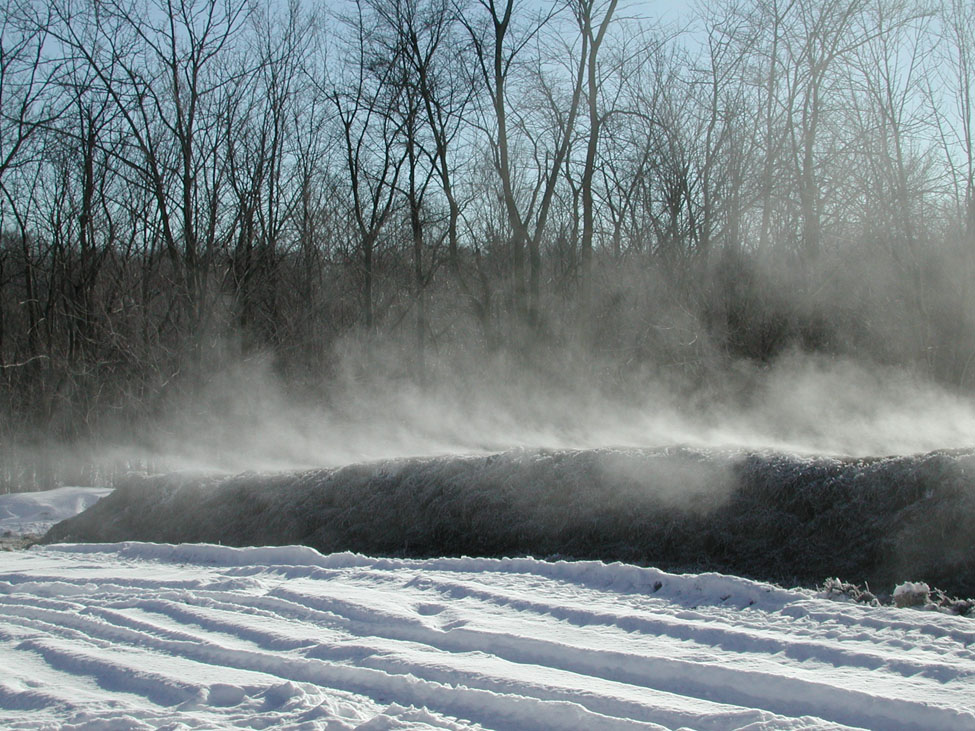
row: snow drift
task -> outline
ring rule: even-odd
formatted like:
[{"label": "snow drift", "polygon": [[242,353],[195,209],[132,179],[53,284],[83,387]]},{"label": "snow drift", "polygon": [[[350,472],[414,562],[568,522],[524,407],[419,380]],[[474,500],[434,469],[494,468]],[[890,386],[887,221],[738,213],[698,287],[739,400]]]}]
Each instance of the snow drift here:
[{"label": "snow drift", "polygon": [[180,474],[124,480],[111,495],[86,511],[51,528],[44,543],[141,541],[221,543],[234,546],[301,544],[326,553],[345,551],[400,557],[526,555],[626,561],[675,570],[713,570],[788,584],[818,584],[831,575],[870,583],[876,591],[891,590],[899,581],[923,581],[957,595],[975,596],[975,452],[941,451],[922,455],[878,458],[805,457],[773,453],[666,448],[565,451],[512,451],[490,456],[426,458],[378,462],[330,470],[228,476]]}]

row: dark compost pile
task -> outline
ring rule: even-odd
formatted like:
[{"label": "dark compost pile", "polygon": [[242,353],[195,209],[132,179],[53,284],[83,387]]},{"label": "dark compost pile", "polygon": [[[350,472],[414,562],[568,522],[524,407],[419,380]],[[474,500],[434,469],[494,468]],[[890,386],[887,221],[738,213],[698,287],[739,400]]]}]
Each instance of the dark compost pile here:
[{"label": "dark compost pile", "polygon": [[448,555],[561,557],[651,564],[668,570],[719,571],[788,584],[814,585],[834,575],[888,591],[900,580],[925,581],[955,595],[975,596],[975,453],[935,452],[924,455],[861,459],[798,456],[774,453],[667,448],[564,451],[513,451],[489,456],[410,459],[293,473],[210,476],[178,474],[128,479],[92,508],[51,528],[43,542],[218,542],[228,545],[304,544],[323,552],[352,551],[376,555],[423,557]]}]

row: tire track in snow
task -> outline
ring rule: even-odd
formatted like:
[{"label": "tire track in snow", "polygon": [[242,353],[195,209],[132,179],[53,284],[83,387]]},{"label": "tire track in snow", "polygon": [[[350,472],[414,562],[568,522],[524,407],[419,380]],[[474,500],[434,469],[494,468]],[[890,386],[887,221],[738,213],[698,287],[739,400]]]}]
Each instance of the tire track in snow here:
[{"label": "tire track in snow", "polygon": [[[320,643],[309,649],[305,656],[332,663],[354,661],[385,672],[436,681],[445,685],[462,683],[466,686],[497,693],[512,692],[512,675],[522,676],[522,681],[514,689],[520,695],[533,697],[543,701],[562,701],[579,703],[594,712],[608,716],[622,716],[682,726],[692,723],[701,728],[727,728],[729,717],[737,717],[743,724],[760,722],[768,715],[751,709],[740,709],[712,702],[696,703],[693,710],[674,710],[683,705],[682,696],[667,692],[653,694],[658,706],[644,701],[622,700],[616,697],[604,698],[594,694],[579,694],[578,687],[592,685],[603,679],[594,676],[586,679],[575,677],[575,685],[565,684],[565,689],[537,683],[530,676],[545,668],[533,665],[524,670],[525,664],[507,661],[504,668],[494,668],[494,674],[471,673],[463,666],[484,653],[479,649],[453,650],[438,646],[371,633],[362,623],[348,620],[343,623],[350,632],[344,636],[351,639],[373,636],[427,649],[431,658],[424,662],[413,662],[387,647],[371,646],[359,640],[353,644],[343,641]],[[232,621],[219,619],[194,609],[190,611],[157,602],[140,601],[132,605],[144,610],[158,612],[167,617],[190,621],[210,632],[226,633],[262,644],[264,648],[277,648],[281,642],[270,633],[243,630]],[[333,626],[338,616],[333,613],[321,613]],[[235,609],[230,605],[220,608],[226,613]],[[603,686],[623,685],[609,680]],[[708,715],[715,717],[715,722],[707,722]],[[451,662],[449,655],[462,656]],[[409,654],[410,646],[400,651]],[[564,674],[579,675],[570,670]],[[288,602],[295,608],[301,605]]]},{"label": "tire track in snow", "polygon": [[30,639],[18,644],[17,650],[37,653],[53,669],[74,675],[86,675],[95,679],[100,686],[108,690],[131,693],[139,693],[158,706],[173,706],[200,698],[197,685],[180,681],[168,675],[143,670],[137,663],[120,663],[119,652],[113,651],[111,659],[79,648],[81,641],[76,639],[67,647],[49,639]]},{"label": "tire track in snow", "polygon": [[[84,576],[77,578],[52,575],[25,574],[18,573],[0,573],[0,593],[9,593],[29,591],[38,587],[49,586],[51,591],[59,587],[68,594],[72,593],[71,589],[80,594],[87,593],[86,587],[90,587],[92,583],[90,578]],[[130,578],[114,576],[109,581],[99,582],[99,590],[108,590],[114,588],[120,591],[126,591],[134,589],[149,590],[171,590],[180,589],[191,590],[201,588],[205,582],[194,580]]]},{"label": "tire track in snow", "polygon": [[928,621],[924,613],[913,612],[910,621],[903,618],[903,611],[887,607],[878,609],[852,605],[849,612],[839,614],[827,613],[820,608],[810,609],[803,601],[784,608],[780,613],[794,619],[808,619],[820,625],[826,622],[833,623],[847,628],[862,627],[869,630],[894,630],[926,636],[935,639],[946,639],[967,647],[975,644],[975,624],[968,619],[934,614],[940,619],[938,623]]},{"label": "tire track in snow", "polygon": [[971,667],[963,670],[955,665],[944,663],[937,657],[916,660],[879,652],[875,644],[871,645],[871,651],[848,649],[837,643],[796,639],[795,635],[764,628],[760,631],[736,628],[720,620],[703,616],[687,618],[666,610],[664,603],[649,616],[649,611],[620,613],[549,602],[491,591],[457,581],[445,581],[423,576],[408,585],[434,591],[448,601],[470,598],[484,603],[542,616],[549,616],[581,628],[604,627],[652,637],[694,642],[705,646],[767,656],[779,654],[800,661],[815,660],[823,663],[870,670],[882,668],[906,677],[924,676],[943,682],[954,680],[964,673],[973,674]]},{"label": "tire track in snow", "polygon": [[[284,614],[305,618],[311,614],[330,629],[346,629],[348,637],[376,637],[427,647],[442,654],[470,655],[505,638],[487,633],[477,633],[452,644],[435,641],[442,635],[412,624],[414,631],[403,630],[403,615],[396,614],[398,631],[383,631],[391,623],[382,617],[365,621],[331,611],[311,608],[315,605],[302,595],[296,595],[297,601],[288,600],[279,593],[273,596],[249,597],[247,601],[250,608],[267,606],[270,601]],[[648,707],[645,703],[613,700],[613,704],[594,696],[579,696],[577,691],[569,694],[528,681],[518,692],[548,701],[576,696],[576,701],[597,712],[609,715],[632,715],[650,720],[671,722],[678,727],[690,722],[701,728],[712,727],[702,716],[713,715],[717,720],[713,727],[727,728],[728,716],[747,717],[754,722],[762,719],[751,708],[734,706],[726,702],[714,702],[702,696],[693,713],[672,709],[683,696],[670,689],[661,690],[655,696],[665,705]],[[140,600],[128,604],[171,618],[194,623],[209,632],[227,633],[261,644],[264,648],[277,649],[282,640],[268,632],[243,628],[228,615],[239,615],[241,604],[213,602],[212,593],[207,593],[210,600],[205,603],[207,609],[218,608],[228,616],[222,620],[202,610],[199,606],[187,607],[165,602]],[[388,672],[395,665],[398,673],[438,680],[462,675],[466,685],[494,691],[510,686],[509,680],[465,674],[462,668],[454,667],[447,673],[436,671],[431,665],[411,663],[398,659],[376,666]],[[332,662],[352,660],[374,664],[382,653],[379,649],[361,644],[320,644],[311,649],[309,655]],[[588,673],[589,680],[577,680],[583,686],[605,679],[607,685],[634,685],[621,679]],[[546,664],[507,656],[494,652],[495,656],[517,666],[544,668]],[[584,675],[579,668],[558,668],[576,676]],[[371,616],[369,608],[364,606],[356,614],[360,617]],[[644,690],[654,690],[642,682],[635,686]],[[511,675],[510,668],[503,675]],[[777,726],[784,719],[778,717]]]},{"label": "tire track in snow", "polygon": [[760,708],[781,716],[814,716],[840,724],[858,725],[866,719],[873,727],[890,729],[907,728],[941,729],[955,731],[968,725],[975,727],[975,715],[929,705],[925,702],[883,697],[826,683],[780,674],[744,669],[730,655],[719,663],[680,660],[662,656],[646,657],[630,653],[570,645],[545,639],[458,628],[444,632],[430,628],[419,622],[391,622],[384,612],[336,598],[303,596],[290,590],[278,589],[274,594],[330,612],[341,613],[364,626],[358,631],[392,639],[423,643],[447,652],[467,652],[488,646],[492,654],[514,663],[552,667],[583,675],[696,697],[731,706]]},{"label": "tire track in snow", "polygon": [[[331,663],[356,662],[387,673],[436,681],[446,686],[461,683],[467,687],[498,693],[514,693],[547,702],[558,701],[578,703],[589,710],[609,717],[620,716],[635,718],[646,721],[671,722],[678,727],[692,721],[704,729],[713,725],[701,722],[708,712],[720,719],[719,725],[713,727],[727,728],[728,716],[738,716],[743,724],[761,721],[764,715],[750,709],[733,709],[717,704],[697,704],[693,712],[676,712],[670,709],[682,697],[669,694],[657,694],[666,706],[580,694],[576,686],[560,689],[540,684],[525,676],[514,688],[510,676],[525,673],[510,664],[491,675],[470,672],[464,667],[480,650],[451,651],[407,640],[396,640],[404,645],[427,648],[431,657],[427,662],[412,662],[388,647],[372,646],[357,638],[371,636],[360,622],[342,622],[350,632],[342,636],[357,641],[352,645],[340,637],[330,643],[321,642],[309,649],[305,656]],[[157,612],[168,618],[191,622],[210,632],[225,633],[260,644],[264,649],[277,649],[281,640],[271,633],[243,629],[229,618],[221,619],[195,608],[188,610],[167,603],[140,601],[132,604],[143,610]],[[333,626],[340,617],[331,613],[321,613]],[[576,678],[576,684],[589,685],[598,679],[583,680]],[[229,604],[220,608],[222,612],[231,613],[236,608]],[[462,655],[451,664],[446,655]],[[716,706],[705,714],[704,705]],[[408,654],[412,647],[403,647],[400,651]],[[529,674],[536,672],[542,668],[529,668]],[[309,634],[316,634],[316,628],[311,628]],[[438,665],[446,665],[446,669],[438,669]]]},{"label": "tire track in snow", "polygon": [[[6,658],[25,652],[65,676],[91,677],[105,686],[179,709],[233,707],[236,721],[268,719],[257,701],[282,683],[349,695],[371,707],[417,708],[494,728],[661,728],[659,724],[703,728],[838,728],[842,724],[888,728],[975,728],[972,702],[952,689],[972,685],[968,620],[892,610],[877,611],[821,601],[802,593],[772,590],[731,577],[680,577],[635,567],[552,565],[526,559],[499,561],[448,559],[425,562],[314,554],[303,550],[129,545],[99,552],[46,549],[24,555],[21,563],[43,565],[42,571],[16,571],[16,581],[0,585],[0,641]],[[0,710],[31,701],[27,688],[0,686]],[[912,667],[913,692],[931,705],[896,694]],[[162,567],[169,575],[137,589],[139,572],[158,576]],[[143,672],[134,686],[123,683],[131,669]],[[124,556],[126,577],[118,581],[117,561]],[[653,594],[653,577],[662,577],[664,588]],[[876,694],[863,678],[880,680]]]},{"label": "tire track in snow", "polygon": [[[286,658],[274,653],[225,647],[199,636],[189,640],[166,639],[155,633],[144,632],[79,615],[60,616],[55,612],[20,606],[17,614],[31,623],[72,640],[71,649],[64,649],[54,640],[31,639],[20,643],[18,649],[37,653],[55,670],[92,676],[106,689],[142,693],[156,705],[170,706],[203,700],[195,685],[156,673],[147,673],[133,667],[102,659],[96,651],[123,645],[153,650],[206,664],[250,671],[301,682],[310,682],[386,700],[393,698],[402,706],[422,705],[490,725],[498,723],[526,729],[545,729],[536,720],[540,710],[559,728],[596,729],[664,729],[661,725],[594,712],[576,701],[506,692],[431,681],[408,672],[390,672],[386,669],[343,665],[317,658]],[[208,622],[232,632],[236,624]],[[89,649],[84,647],[91,638],[102,641]],[[410,668],[422,672],[422,665]]]},{"label": "tire track in snow", "polygon": [[[715,707],[708,710],[700,703],[692,710],[673,710],[682,696],[662,697],[669,694],[658,694],[659,705],[581,694],[576,690],[560,690],[524,680],[515,689],[507,677],[495,678],[469,673],[460,668],[437,672],[435,664],[407,662],[398,658],[377,663],[373,668],[383,673],[381,687],[386,686],[387,675],[397,675],[436,681],[449,688],[449,679],[464,681],[467,688],[487,692],[500,698],[510,696],[513,689],[519,697],[531,698],[548,706],[554,702],[581,706],[596,716],[605,717],[601,723],[610,723],[606,719],[622,716],[648,721],[652,718],[669,721],[675,726],[693,722],[700,728],[727,728],[732,717],[742,725],[760,723],[767,718],[765,714],[747,709],[732,709],[723,704],[707,704]],[[161,651],[192,658],[200,662],[270,673],[296,680],[310,680],[305,671],[270,661],[268,656],[242,652],[215,645],[203,635],[172,631],[150,623],[132,622],[115,610],[90,609],[63,622],[80,637],[95,638],[117,645],[125,642],[131,646],[152,647]],[[273,650],[281,649],[281,639],[269,632],[242,631],[239,625],[229,619],[220,619],[207,614],[204,606],[181,607],[171,602],[139,600],[131,605],[157,612],[168,618],[189,622],[212,632],[230,633],[249,641],[262,642]],[[61,656],[50,648],[30,646],[51,660],[51,666],[96,674],[105,669],[97,659]],[[330,663],[350,659],[349,646],[321,644],[314,648],[316,658]],[[21,614],[38,620],[59,618],[55,612],[21,607]],[[354,659],[361,661],[381,654],[379,650],[371,648]],[[194,697],[176,693],[172,695],[173,702],[189,702]],[[108,672],[108,687],[121,687],[118,679]],[[166,705],[164,697],[153,697],[153,701]],[[416,699],[408,697],[397,699],[407,704]],[[229,603],[223,611],[234,611]],[[357,625],[354,630],[361,633],[363,628]],[[113,622],[99,622],[96,618]],[[162,637],[166,642],[154,641]],[[715,717],[708,723],[708,715]]]},{"label": "tire track in snow", "polygon": [[[489,634],[458,630],[449,647],[435,642],[431,645],[447,652],[469,652],[473,649],[486,644],[493,647],[496,654],[514,662],[560,667],[565,647],[535,640],[528,643],[531,651],[511,647],[511,639]],[[273,649],[282,649],[280,641],[269,632],[242,631],[240,625],[232,621],[217,622],[195,607],[181,608],[176,604],[158,605],[157,610],[171,617],[178,613],[181,619],[201,624],[209,629],[233,633],[269,645]],[[563,668],[573,672],[590,674],[596,677],[605,677],[605,667],[621,668],[622,675],[613,679],[631,676],[631,682],[645,682],[650,675],[645,667],[634,667],[632,658],[622,654],[595,651],[596,662],[592,661],[594,650],[588,652],[590,660],[583,669],[577,661],[574,667]],[[360,624],[366,617],[366,623],[372,625],[372,633],[395,639],[419,642],[433,638],[443,640],[442,633],[431,632],[418,625],[412,625],[412,631],[404,632],[402,623],[394,625],[381,615],[377,617],[371,609],[357,605],[351,613]],[[667,677],[683,687],[683,692],[688,692],[688,674],[677,671],[684,664],[668,661],[663,663],[664,671],[656,674],[658,679]],[[89,636],[106,635],[106,627],[96,623],[87,627]],[[129,634],[116,630],[108,633],[108,639],[116,641],[133,638]],[[399,630],[394,633],[378,631],[376,625],[387,628],[395,626]],[[329,610],[333,616],[338,603],[333,600],[329,602]],[[353,627],[354,634],[368,634],[362,627]],[[299,597],[299,603],[315,606],[315,602]],[[75,619],[75,626],[83,626],[85,622]],[[349,614],[350,604],[344,604],[345,614]],[[293,642],[285,642],[289,648],[297,645]],[[522,638],[513,644],[525,644]],[[700,697],[709,697],[706,689]],[[743,684],[750,685],[754,677]],[[673,690],[664,684],[663,690]],[[205,656],[202,661],[213,661]],[[499,653],[497,648],[503,648],[504,652]]]},{"label": "tire track in snow", "polygon": [[0,681],[0,707],[8,709],[26,711],[35,711],[52,706],[63,705],[66,709],[69,705],[60,698],[56,696],[34,688],[17,688],[13,687],[5,681]]}]

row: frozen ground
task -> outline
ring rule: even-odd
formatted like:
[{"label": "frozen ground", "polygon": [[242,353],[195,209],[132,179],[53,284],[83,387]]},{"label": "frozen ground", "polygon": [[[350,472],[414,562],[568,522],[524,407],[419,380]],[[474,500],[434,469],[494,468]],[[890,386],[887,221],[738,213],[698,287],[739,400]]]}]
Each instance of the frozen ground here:
[{"label": "frozen ground", "polygon": [[795,729],[860,727],[878,729],[975,730],[975,620],[930,612],[839,603],[814,595],[718,574],[678,575],[624,564],[546,562],[530,559],[377,559],[349,553],[324,555],[303,546],[236,548],[204,544],[131,543],[54,545],[0,555],[0,728],[121,729],[162,728],[447,729]]}]

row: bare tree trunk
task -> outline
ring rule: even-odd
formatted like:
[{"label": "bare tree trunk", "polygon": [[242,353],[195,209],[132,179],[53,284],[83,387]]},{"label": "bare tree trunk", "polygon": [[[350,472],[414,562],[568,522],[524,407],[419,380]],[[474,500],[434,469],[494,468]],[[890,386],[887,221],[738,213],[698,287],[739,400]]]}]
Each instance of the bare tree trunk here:
[{"label": "bare tree trunk", "polygon": [[578,19],[582,31],[589,39],[589,50],[586,62],[586,76],[589,125],[589,130],[581,189],[583,220],[580,247],[581,251],[582,287],[582,308],[587,322],[590,315],[591,305],[592,270],[594,223],[593,180],[599,143],[601,120],[599,112],[598,97],[597,61],[599,51],[613,17],[617,4],[617,0],[611,0],[605,10],[597,31],[593,34],[593,19],[594,0],[581,0],[578,13]]}]

